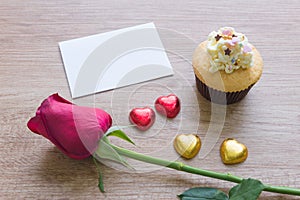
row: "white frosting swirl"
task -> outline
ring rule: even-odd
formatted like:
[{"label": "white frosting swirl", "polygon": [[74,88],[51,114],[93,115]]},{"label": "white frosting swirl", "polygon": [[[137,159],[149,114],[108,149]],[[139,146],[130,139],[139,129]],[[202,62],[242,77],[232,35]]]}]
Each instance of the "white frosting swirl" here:
[{"label": "white frosting swirl", "polygon": [[235,32],[233,28],[229,27],[220,28],[217,32],[215,31],[211,32],[208,37],[207,51],[211,57],[210,62],[211,66],[209,70],[213,73],[219,70],[225,70],[226,73],[231,73],[235,70],[241,68],[245,69],[253,66],[253,52],[252,50],[253,46],[249,43],[247,38],[244,34]]}]

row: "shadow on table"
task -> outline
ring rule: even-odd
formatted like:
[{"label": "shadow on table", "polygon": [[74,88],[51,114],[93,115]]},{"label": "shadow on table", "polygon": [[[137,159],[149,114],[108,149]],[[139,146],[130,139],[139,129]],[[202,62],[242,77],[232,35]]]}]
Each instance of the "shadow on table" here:
[{"label": "shadow on table", "polygon": [[[49,187],[55,187],[59,188],[63,191],[72,191],[72,193],[80,193],[88,188],[94,188],[98,190],[97,185],[98,177],[95,166],[92,159],[88,158],[83,160],[75,160],[68,157],[63,154],[55,147],[46,151],[42,161],[40,165],[40,173],[39,173],[41,177]],[[90,191],[90,189],[87,190]]]}]

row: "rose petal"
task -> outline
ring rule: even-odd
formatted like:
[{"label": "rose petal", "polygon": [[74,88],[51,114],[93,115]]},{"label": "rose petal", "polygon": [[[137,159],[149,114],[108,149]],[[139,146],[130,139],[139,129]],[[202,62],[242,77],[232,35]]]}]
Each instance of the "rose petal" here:
[{"label": "rose petal", "polygon": [[78,106],[62,98],[57,94],[55,94],[50,96],[45,100],[43,102],[36,112],[36,116],[30,119],[27,125],[30,130],[47,138],[60,149],[63,153],[72,158],[77,159],[82,159],[88,157],[96,150],[99,140],[111,125],[112,121],[110,115],[101,109]]}]

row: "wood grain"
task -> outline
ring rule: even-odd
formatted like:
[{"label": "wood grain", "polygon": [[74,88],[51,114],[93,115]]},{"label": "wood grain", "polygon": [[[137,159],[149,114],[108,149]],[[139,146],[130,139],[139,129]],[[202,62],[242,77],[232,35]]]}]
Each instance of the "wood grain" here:
[{"label": "wood grain", "polygon": [[[299,62],[300,46],[300,3],[296,0],[287,2],[277,0],[272,2],[265,0],[239,1],[176,1],[124,1],[110,0],[92,1],[56,0],[50,1],[28,0],[0,1],[0,112],[0,140],[1,150],[0,199],[176,199],[176,195],[191,187],[200,186],[217,187],[226,191],[233,185],[229,183],[165,169],[149,170],[143,174],[126,172],[102,166],[106,190],[105,195],[99,192],[97,186],[97,174],[92,160],[75,161],[64,156],[49,142],[43,138],[30,132],[26,126],[28,119],[33,115],[40,102],[50,94],[58,92],[67,99],[71,99],[58,47],[58,42],[153,21],[158,28],[173,66],[176,72],[175,76],[100,94],[75,100],[76,103],[101,107],[109,111],[115,118],[115,123],[128,124],[127,116],[129,108],[140,105],[152,105],[154,98],[165,92],[174,91],[182,98],[183,110],[179,121],[165,122],[161,117],[152,133],[141,134],[132,129],[129,133],[138,145],[135,150],[145,153],[150,152],[159,156],[176,155],[170,146],[173,136],[178,132],[196,132],[204,138],[211,122],[212,111],[210,103],[196,93],[192,68],[188,61],[195,46],[206,38],[209,32],[223,26],[233,26],[239,31],[246,33],[249,39],[262,54],[265,64],[262,78],[243,101],[227,107],[225,120],[221,135],[211,152],[204,159],[197,158],[185,162],[191,165],[222,172],[230,172],[235,175],[258,178],[266,183],[300,188],[300,78],[300,66]],[[245,163],[234,166],[223,166],[219,156],[219,146],[226,137],[235,137],[249,147],[249,158]],[[264,192],[260,199],[298,199],[287,195],[277,195]],[[178,125],[181,120],[185,120],[182,127]],[[179,52],[182,57],[171,52]],[[125,145],[117,140],[120,145]]]}]

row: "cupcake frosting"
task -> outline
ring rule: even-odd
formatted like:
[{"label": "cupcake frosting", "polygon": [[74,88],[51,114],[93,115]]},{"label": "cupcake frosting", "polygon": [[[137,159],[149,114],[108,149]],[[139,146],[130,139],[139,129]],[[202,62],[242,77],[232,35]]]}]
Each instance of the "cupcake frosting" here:
[{"label": "cupcake frosting", "polygon": [[219,31],[214,31],[210,33],[208,37],[207,50],[210,56],[210,63],[211,65],[209,71],[212,73],[216,72],[223,69],[226,73],[231,73],[240,68],[246,69],[253,66],[253,46],[249,43],[247,38],[244,34],[236,32],[233,28],[229,27],[225,27],[218,30]]}]

